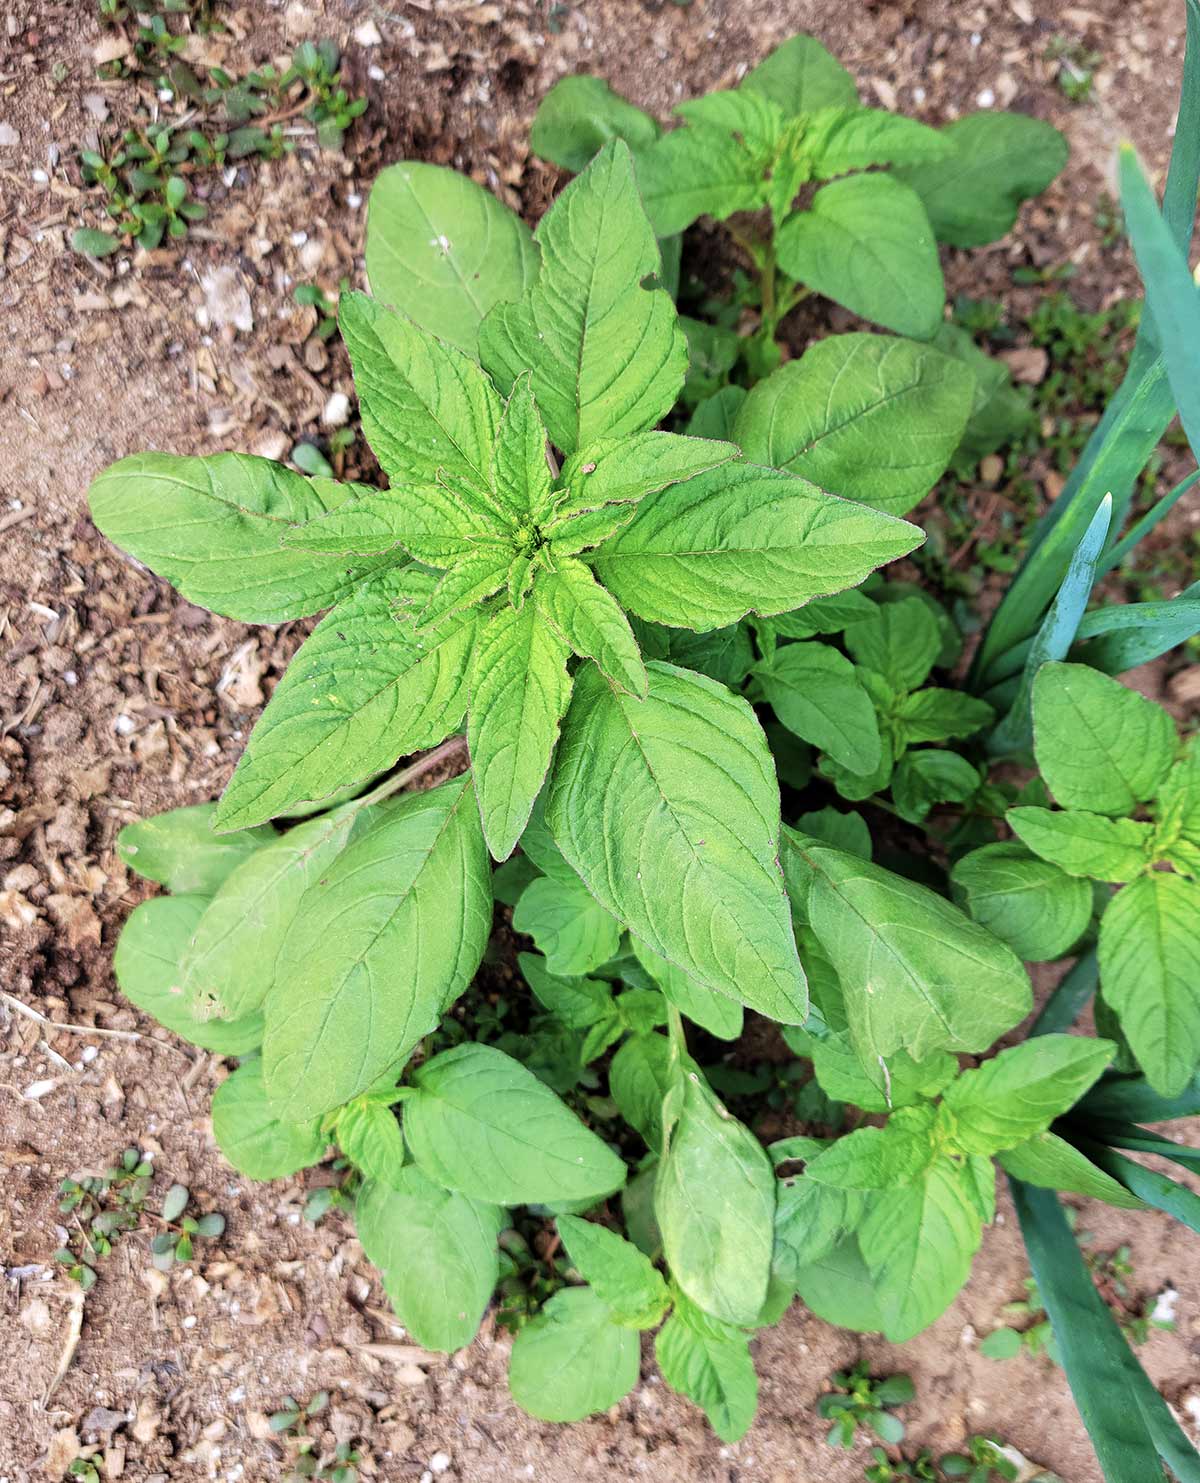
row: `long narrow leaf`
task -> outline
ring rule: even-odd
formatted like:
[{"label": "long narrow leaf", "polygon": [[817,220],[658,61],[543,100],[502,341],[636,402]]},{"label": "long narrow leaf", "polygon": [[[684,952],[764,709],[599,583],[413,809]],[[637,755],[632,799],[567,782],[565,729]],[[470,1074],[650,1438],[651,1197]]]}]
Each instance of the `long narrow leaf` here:
[{"label": "long narrow leaf", "polygon": [[1110,1147],[1152,1154],[1171,1160],[1191,1172],[1200,1173],[1200,1150],[1164,1137],[1130,1123],[1091,1122],[1082,1129],[1085,1135],[1097,1138]]},{"label": "long narrow leaf", "polygon": [[1112,546],[1101,565],[1101,576],[1117,567],[1142,539],[1156,528],[1183,495],[1187,493],[1200,478],[1200,468],[1187,476],[1170,491],[1159,499],[1147,514],[1134,524],[1123,538]]},{"label": "long narrow leaf", "polygon": [[1178,247],[1186,254],[1191,243],[1196,215],[1197,195],[1200,188],[1200,0],[1186,0],[1186,48],[1180,102],[1163,201],[1163,216]]},{"label": "long narrow leaf", "polygon": [[1030,1037],[1051,1033],[1059,1033],[1069,1029],[1095,993],[1098,986],[1098,962],[1096,949],[1092,949],[1077,960],[1048,997],[1029,1032]]},{"label": "long narrow leaf", "polygon": [[[1129,1349],[1114,1318],[1096,1290],[1055,1194],[1009,1179],[1038,1292],[1050,1318],[1064,1370],[1107,1483],[1149,1483],[1161,1473],[1158,1459],[1161,1449],[1152,1433],[1149,1415],[1152,1405],[1144,1390],[1160,1399]],[[1200,1479],[1200,1455],[1195,1454],[1197,1469],[1194,1476]],[[1191,1475],[1180,1473],[1181,1483],[1191,1483]]]},{"label": "long narrow leaf", "polygon": [[1178,1119],[1200,1114],[1200,1073],[1197,1073],[1187,1087],[1175,1097],[1165,1097],[1155,1091],[1142,1075],[1130,1076],[1105,1075],[1085,1096],[1078,1105],[1078,1109],[1091,1116],[1115,1122],[1152,1123]]},{"label": "long narrow leaf", "polygon": [[1082,662],[1111,675],[1117,675],[1149,662],[1183,643],[1200,631],[1200,583],[1195,583],[1173,600],[1110,607],[1088,615],[1080,625],[1076,657]]},{"label": "long narrow leaf", "polygon": [[1078,1149],[1132,1193],[1150,1205],[1168,1214],[1196,1233],[1200,1233],[1200,1197],[1168,1176],[1146,1167],[1094,1139],[1075,1134],[1072,1139]]},{"label": "long narrow leaf", "polygon": [[1094,583],[1097,568],[1108,534],[1112,505],[1110,496],[1105,495],[1091,520],[1072,557],[1062,584],[1031,645],[1011,708],[989,736],[987,747],[992,756],[1006,755],[1029,749],[1032,742],[1032,721],[1031,698],[1034,679],[1041,666],[1048,662],[1065,659],[1079,627]]}]

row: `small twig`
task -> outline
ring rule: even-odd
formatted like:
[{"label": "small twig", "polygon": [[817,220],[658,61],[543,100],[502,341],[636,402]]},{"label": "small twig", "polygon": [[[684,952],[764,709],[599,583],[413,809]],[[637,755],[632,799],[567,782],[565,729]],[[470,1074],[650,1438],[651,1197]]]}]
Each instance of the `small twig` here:
[{"label": "small twig", "polygon": [[0,991],[0,998],[11,1007],[32,1020],[52,1030],[136,1042],[149,1038],[137,1032],[107,1029],[53,1021],[6,991]]}]

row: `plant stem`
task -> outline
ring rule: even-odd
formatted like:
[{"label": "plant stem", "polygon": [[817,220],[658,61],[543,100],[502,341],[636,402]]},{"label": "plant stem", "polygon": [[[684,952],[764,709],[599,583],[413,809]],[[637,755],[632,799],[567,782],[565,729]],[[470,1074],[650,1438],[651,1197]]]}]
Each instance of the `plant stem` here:
[{"label": "plant stem", "polygon": [[370,792],[353,802],[353,808],[362,808],[388,797],[435,769],[449,759],[466,759],[467,741],[464,735],[456,734],[429,751],[408,767],[386,779]]},{"label": "plant stem", "polygon": [[672,1003],[667,1003],[668,1028],[672,1046],[677,1056],[685,1056],[687,1052],[687,1045],[682,1016],[679,1010]]}]

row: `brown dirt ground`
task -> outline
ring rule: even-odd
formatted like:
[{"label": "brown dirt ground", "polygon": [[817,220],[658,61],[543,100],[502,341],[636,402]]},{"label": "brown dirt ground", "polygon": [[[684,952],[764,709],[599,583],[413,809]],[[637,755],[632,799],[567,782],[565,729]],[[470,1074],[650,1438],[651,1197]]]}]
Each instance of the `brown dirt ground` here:
[{"label": "brown dirt ground", "polygon": [[[52,1019],[136,1034],[127,1040],[47,1028],[0,1006],[0,1256],[7,1274],[0,1334],[0,1481],[59,1476],[82,1443],[101,1442],[108,1478],[277,1479],[284,1464],[262,1421],[286,1393],[334,1392],[328,1436],[361,1441],[367,1477],[492,1479],[859,1480],[866,1444],[848,1456],[827,1448],[812,1407],[831,1370],[867,1352],[880,1372],[905,1367],[917,1381],[909,1437],[942,1451],[973,1431],[995,1430],[1072,1483],[1099,1478],[1061,1374],[1044,1360],[989,1364],[974,1347],[1020,1290],[1026,1266],[1010,1209],[1003,1203],[966,1290],[935,1327],[900,1351],[828,1328],[798,1307],[755,1344],[762,1385],[759,1419],[745,1441],[728,1448],[652,1372],[611,1415],[566,1430],[529,1421],[506,1397],[504,1347],[488,1323],[472,1348],[447,1359],[404,1348],[368,1266],[341,1216],[312,1229],[301,1222],[302,1181],[251,1187],[221,1163],[206,1112],[221,1064],[171,1043],[118,997],[108,963],[118,927],[145,889],[126,875],[111,846],[118,827],[141,814],[214,796],[228,776],[258,707],[303,634],[299,625],[253,630],[195,610],[100,540],[85,515],[87,482],[109,460],[147,446],[196,453],[232,447],[282,455],[299,434],[321,438],[320,414],[332,391],[353,392],[344,357],[309,340],[313,315],[292,305],[293,282],[361,280],[362,200],[380,164],[409,154],[463,167],[535,218],[557,178],[525,152],[528,122],[537,100],[560,74],[592,69],[660,115],[681,97],[728,82],[792,30],[815,31],[860,77],[865,97],[937,121],[973,107],[980,93],[1055,121],[1073,141],[1071,165],[1011,238],[979,254],[949,254],[950,290],[997,295],[1021,309],[1036,291],[1011,287],[1014,264],[1074,261],[1073,292],[1090,308],[1137,283],[1123,248],[1102,249],[1093,217],[1116,138],[1129,134],[1161,173],[1182,57],[1182,8],[1161,0],[1094,0],[1087,8],[1019,0],[780,0],[768,9],[727,0],[588,0],[570,7],[457,0],[257,0],[233,9],[231,53],[261,61],[307,33],[347,42],[347,70],[372,103],[340,157],[302,147],[283,164],[255,166],[210,193],[211,219],[180,248],[97,267],[64,250],[64,237],[85,212],[74,155],[81,138],[126,116],[130,88],[94,81],[95,7],[83,0],[8,0],[0,27],[0,421],[0,985]],[[228,1233],[191,1265],[160,1281],[139,1235],[120,1246],[87,1300],[78,1348],[55,1388],[76,1289],[45,1264],[56,1245],[56,1188],[63,1175],[101,1167],[132,1142],[153,1151],[164,1174],[228,1216]],[[1100,1250],[1131,1244],[1139,1298],[1172,1283],[1181,1291],[1177,1333],[1155,1333],[1140,1355],[1176,1403],[1200,1381],[1200,1275],[1177,1226],[1089,1206],[1082,1217]],[[1069,108],[1043,55],[1052,34],[1077,36],[1104,55],[1094,101]],[[220,266],[249,297],[255,328],[248,332],[203,325],[204,276]],[[350,33],[372,20],[382,43],[364,47]]]}]

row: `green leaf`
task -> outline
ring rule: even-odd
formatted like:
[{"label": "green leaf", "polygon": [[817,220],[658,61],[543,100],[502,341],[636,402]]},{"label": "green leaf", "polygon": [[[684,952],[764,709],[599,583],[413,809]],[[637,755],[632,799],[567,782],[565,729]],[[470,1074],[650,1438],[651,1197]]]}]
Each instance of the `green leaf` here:
[{"label": "green leaf", "polygon": [[425,329],[468,354],[475,355],[479,325],[494,303],[519,298],[536,276],[539,260],[528,228],[511,209],[459,171],[417,161],[403,161],[380,171],[370,192],[367,218],[366,263],[372,296],[382,304],[403,311]]},{"label": "green leaf", "polygon": [[490,878],[473,791],[465,777],[433,789],[380,803],[324,875],[306,890],[277,969],[277,987],[268,1001],[264,1064],[268,1088],[284,1114],[292,1118],[321,1114],[352,1099],[399,1066],[470,981],[483,955],[493,920]]},{"label": "green leaf", "polygon": [[655,500],[642,502],[632,521],[606,542],[593,559],[597,574],[622,605],[645,619],[700,630],[726,626],[752,611],[764,614],[787,612],[814,598],[857,585],[876,567],[908,553],[922,538],[915,527],[869,508],[825,494],[804,479],[737,462],[667,488]]},{"label": "green leaf", "polygon": [[[440,340],[405,315],[390,311],[361,293],[349,293],[339,299],[339,327],[349,352],[365,435],[397,492],[389,497],[398,505],[408,496],[407,485],[432,485],[443,476],[467,483],[480,499],[488,488],[493,446],[504,408],[488,377],[467,354]],[[331,533],[339,529],[339,521],[321,523]]]},{"label": "green leaf", "polygon": [[[735,385],[728,385],[707,397],[697,406],[684,430],[690,436],[715,440],[733,440],[736,420],[747,395],[746,388]],[[758,462],[772,462],[761,457]]]},{"label": "green leaf", "polygon": [[253,1012],[228,1020],[212,1020],[198,1010],[181,989],[180,963],[210,901],[206,896],[182,895],[173,897],[161,896],[137,905],[124,925],[113,957],[113,970],[122,992],[133,1004],[182,1038],[220,1055],[243,1055],[259,1047],[263,1037],[262,1015]]},{"label": "green leaf", "polygon": [[954,146],[938,131],[916,120],[884,110],[856,106],[819,109],[808,121],[803,140],[804,151],[812,157],[814,179],[826,180],[851,172],[887,164],[915,164],[946,159],[954,154]]},{"label": "green leaf", "polygon": [[633,630],[645,657],[669,662],[680,668],[695,671],[736,691],[753,669],[755,655],[748,628],[744,622],[700,633],[647,622],[635,616],[632,621]]},{"label": "green leaf", "polygon": [[875,1281],[864,1260],[856,1237],[852,1235],[841,1241],[827,1254],[800,1267],[797,1277],[798,1292],[806,1307],[828,1323],[862,1332],[879,1333],[885,1325],[884,1311]]},{"label": "green leaf", "polygon": [[804,1053],[810,1055],[819,1085],[829,1098],[875,1112],[889,1112],[937,1095],[958,1073],[957,1059],[948,1052],[938,1051],[918,1062],[903,1050],[865,1065],[856,1053],[848,1032],[829,1034],[814,1040]]},{"label": "green leaf", "polygon": [[513,914],[513,929],[532,936],[551,974],[569,978],[585,975],[617,955],[622,927],[590,894],[578,877],[568,881],[541,876],[526,888]]},{"label": "green leaf", "polygon": [[497,1205],[595,1200],[619,1188],[625,1181],[625,1167],[620,1159],[573,1115],[554,1093],[516,1061],[496,1049],[480,1044],[465,1044],[435,1056],[412,1075],[416,1093],[405,1101],[405,1135],[416,1162],[436,1183]]},{"label": "green leaf", "polygon": [[686,343],[668,293],[641,284],[661,269],[659,250],[638,196],[628,146],[618,140],[605,146],[583,173],[569,184],[540,222],[535,236],[544,259],[539,278],[517,303],[495,306],[480,330],[480,348],[484,363],[499,380],[511,381],[523,370],[532,369],[535,396],[554,444],[568,454],[599,438],[628,436],[657,425],[673,405],[687,369]]},{"label": "green leaf", "polygon": [[123,827],[117,835],[116,850],[123,863],[142,877],[164,884],[171,893],[212,895],[240,864],[278,838],[273,828],[264,827],[233,834],[216,834],[212,827],[217,805],[207,803],[174,809]]},{"label": "green leaf", "polygon": [[282,1118],[266,1092],[259,1058],[241,1064],[213,1095],[211,1113],[214,1138],[225,1157],[240,1173],[257,1180],[280,1179],[321,1161],[328,1143],[317,1118],[295,1121]]},{"label": "green leaf", "polygon": [[898,815],[912,823],[922,823],[936,804],[949,802],[966,803],[975,797],[983,780],[981,773],[956,752],[930,749],[907,751],[897,765],[891,781],[893,799]]},{"label": "green leaf", "polygon": [[708,1087],[695,1063],[686,1060],[676,1072],[677,1079],[671,1095],[668,1131],[656,1185],[655,1211],[663,1239],[664,1253],[675,1281],[698,1307],[727,1323],[752,1325],[765,1301],[774,1239],[775,1178],[768,1157],[757,1139],[727,1112]]},{"label": "green leaf", "polygon": [[1066,1140],[1051,1132],[1046,1131],[997,1154],[997,1162],[1012,1177],[1036,1186],[1073,1193],[1100,1200],[1121,1208],[1144,1209],[1143,1202]]},{"label": "green leaf", "polygon": [[589,568],[582,562],[563,557],[557,560],[554,571],[538,572],[533,589],[533,604],[567,647],[580,658],[593,659],[607,679],[617,687],[643,699],[648,684],[640,650],[624,612],[608,592],[596,582]]},{"label": "green leaf", "polygon": [[359,812],[351,806],[314,818],[286,832],[245,860],[223,882],[192,931],[178,965],[178,981],[183,1002],[198,1015],[211,1014],[229,1022],[261,1010],[273,986],[280,956],[296,921],[305,891],[326,872],[345,846]]},{"label": "green leaf", "polygon": [[1006,814],[1007,822],[1022,841],[1044,860],[1050,861],[1069,875],[1116,882],[1131,881],[1150,866],[1154,830],[1151,824],[1126,818],[1111,819],[1100,814],[1074,809],[1063,811],[1028,806],[1011,809]]},{"label": "green leaf", "polygon": [[1115,1011],[1135,1056],[1155,1090],[1169,1097],[1181,1092],[1200,1062],[1200,945],[1195,928],[1200,907],[1200,886],[1178,875],[1152,871],[1117,892],[1101,918],[1099,952],[1102,991],[1106,1003]]},{"label": "green leaf", "polygon": [[807,910],[815,934],[843,984],[851,1033],[864,1064],[904,1048],[918,1061],[938,1050],[982,1052],[1030,1011],[1032,995],[1027,975],[1013,951],[934,892],[845,852],[821,845],[785,828],[783,861],[789,894]]},{"label": "green leaf", "polygon": [[122,247],[122,237],[98,229],[78,228],[71,233],[70,241],[71,249],[77,253],[95,258],[107,257]]},{"label": "green leaf", "polygon": [[374,1181],[390,1189],[402,1189],[405,1167],[405,1146],[399,1123],[392,1109],[375,1102],[359,1099],[349,1104],[339,1113],[336,1126],[336,1139],[342,1152],[367,1180]]},{"label": "green leaf", "polygon": [[[777,1184],[773,1270],[789,1282],[798,1286],[798,1277],[805,1267],[826,1257],[844,1237],[855,1229],[867,1207],[867,1196],[863,1192],[818,1182],[800,1173],[781,1176]],[[789,1138],[772,1144],[769,1151],[777,1169],[790,1162],[813,1159],[827,1146],[817,1139]]]},{"label": "green leaf", "polygon": [[1000,238],[1013,227],[1022,201],[1043,191],[1064,167],[1068,153],[1067,139],[1049,124],[1023,114],[988,110],[968,115],[945,126],[941,132],[953,147],[953,153],[943,160],[900,166],[895,172],[915,190],[923,203],[938,240],[961,248],[985,245]]},{"label": "green leaf", "polygon": [[876,606],[870,616],[848,626],[845,633],[845,643],[853,659],[860,665],[875,672],[901,691],[913,691],[924,682],[937,659],[941,644],[937,623],[929,609],[919,598],[907,597],[897,601]]},{"label": "green leaf", "polygon": [[485,838],[495,859],[506,860],[527,824],[533,804],[545,780],[571,693],[567,647],[533,603],[527,602],[518,610],[507,605],[489,619],[475,643],[471,667],[468,738]]},{"label": "green leaf", "polygon": [[[530,129],[530,146],[534,153],[574,173],[580,172],[604,145],[615,139],[622,139],[634,152],[653,143],[662,131],[654,119],[613,90],[602,78],[584,75],[561,78],[545,95],[539,105]],[[515,299],[519,293],[506,296]]]},{"label": "green leaf", "polygon": [[795,473],[836,495],[857,500],[897,516],[905,515],[932,487],[948,465],[970,416],[975,379],[965,366],[929,346],[880,335],[848,334],[827,337],[759,383],[739,406],[732,434],[747,460]]},{"label": "green leaf", "polygon": [[359,1192],[355,1204],[356,1233],[369,1260],[379,1269],[387,1296],[399,1319],[418,1345],[435,1351],[452,1352],[466,1347],[473,1340],[499,1276],[497,1237],[506,1220],[503,1209],[437,1187],[413,1165],[401,1169],[394,1187],[368,1179]]},{"label": "green leaf", "polygon": [[746,1336],[735,1327],[718,1321],[681,1296],[655,1341],[655,1356],[663,1379],[674,1390],[701,1407],[718,1437],[727,1444],[738,1441],[750,1427],[757,1407],[757,1379]]},{"label": "green leaf", "polygon": [[989,724],[994,718],[994,712],[988,704],[972,696],[948,689],[929,687],[900,698],[892,714],[892,720],[898,742],[904,746],[942,741],[971,735]]},{"label": "green leaf", "polygon": [[791,214],[775,236],[779,264],[787,274],[861,316],[915,339],[930,339],[942,321],[945,291],[934,235],[920,198],[911,188],[890,175],[872,173],[845,177],[817,190],[809,209]]},{"label": "green leaf", "polygon": [[623,1043],[614,1056],[609,1069],[609,1090],[622,1115],[637,1131],[655,1153],[661,1152],[663,1141],[663,1101],[673,1082],[670,1044],[666,1037],[658,1034],[635,1035]]},{"label": "green leaf", "polygon": [[1068,1111],[1097,1079],[1112,1060],[1116,1049],[1112,1042],[1064,1034],[1043,1034],[1003,1051],[979,1067],[961,1074],[944,1095],[943,1106],[954,1115],[953,1138],[968,1153],[988,1155],[1013,1147],[1046,1130],[1051,1122]]},{"label": "green leaf", "polygon": [[334,510],[347,496],[349,488],[324,479],[309,480],[270,460],[228,452],[197,459],[145,452],[119,460],[95,478],[87,494],[92,519],[103,534],[172,585],[190,601],[225,616],[252,623],[278,623],[305,616],[332,605],[378,567],[378,561],[347,558],[344,553],[319,553],[284,548],[280,541],[291,526]]},{"label": "green leaf", "polygon": [[973,477],[978,462],[986,455],[1016,442],[1035,425],[1035,418],[1027,400],[1013,385],[1008,367],[979,348],[967,331],[947,321],[939,329],[931,344],[955,360],[974,378],[974,394],[967,423],[951,461],[951,468],[962,476]]},{"label": "green leaf", "polygon": [[644,1254],[616,1233],[598,1224],[568,1214],[557,1217],[557,1227],[573,1266],[619,1324],[636,1329],[655,1328],[670,1302],[666,1283]]},{"label": "green leaf", "polygon": [[768,620],[755,620],[755,628],[760,632],[767,632],[779,638],[805,639],[821,634],[839,633],[873,614],[876,604],[860,590],[851,589],[832,595],[813,599],[797,610],[773,616]]},{"label": "green leaf", "polygon": [[855,811],[843,813],[829,806],[817,811],[801,815],[796,824],[800,831],[824,843],[869,861],[872,856],[872,844],[869,828],[861,814]]},{"label": "green leaf", "polygon": [[935,1110],[927,1104],[897,1112],[884,1127],[862,1127],[840,1138],[825,1150],[808,1161],[805,1176],[817,1183],[850,1190],[882,1190],[909,1183],[923,1174],[935,1157],[933,1130]]},{"label": "green leaf", "polygon": [[639,941],[635,936],[631,936],[631,944],[638,960],[661,990],[664,997],[682,1013],[720,1039],[735,1040],[742,1034],[744,1016],[741,1004],[721,993],[716,993],[704,987]]},{"label": "green leaf", "polygon": [[610,985],[601,980],[584,977],[565,977],[549,971],[545,960],[533,954],[521,953],[517,956],[522,973],[540,1004],[569,1027],[576,1030],[586,1030],[614,1015],[614,1002]]},{"label": "green leaf", "polygon": [[859,103],[853,76],[812,36],[798,33],[784,42],[747,73],[741,84],[743,88],[764,95],[791,116],[812,112],[825,107],[854,107]]},{"label": "green leaf", "polygon": [[546,1421],[569,1422],[609,1409],[627,1395],[639,1378],[640,1348],[636,1331],[619,1325],[596,1294],[587,1286],[560,1289],[514,1339],[509,1366],[509,1385],[513,1398],[525,1412]]},{"label": "green leaf", "polygon": [[1012,948],[1025,961],[1049,962],[1067,953],[1090,924],[1093,906],[1092,890],[1087,881],[1067,875],[1055,865],[1035,856],[1018,844],[999,843],[982,846],[962,857],[951,870],[952,881],[964,893],[971,916]]},{"label": "green leaf", "polygon": [[1106,814],[1125,815],[1154,794],[1174,759],[1176,749],[1174,725],[1167,712],[1118,681],[1080,664],[1046,664],[1039,670],[1033,687],[1034,743],[1038,765],[1047,784],[1060,804]]},{"label": "green leaf", "polygon": [[[644,702],[615,692],[591,664],[580,670],[553,774],[546,819],[564,855],[597,900],[643,942],[705,988],[724,994],[775,1018],[799,1023],[807,1013],[807,997],[778,866],[779,790],[765,740],[748,704],[711,680],[656,662],[649,664],[649,696]],[[606,827],[615,809],[623,820],[619,830]]]},{"label": "green leaf", "polygon": [[856,1233],[863,1258],[875,1285],[884,1335],[892,1343],[904,1342],[925,1328],[947,1308],[966,1281],[981,1238],[981,1218],[971,1195],[967,1172],[944,1158],[936,1160],[917,1181],[876,1195]]},{"label": "green leaf", "polygon": [[1194,736],[1189,739],[1184,753],[1168,772],[1158,791],[1155,807],[1156,818],[1151,849],[1156,859],[1167,860],[1177,871],[1190,876],[1200,875],[1200,746]]},{"label": "green leaf", "polygon": [[839,651],[818,641],[792,643],[777,650],[772,659],[756,666],[754,674],[780,721],[795,734],[831,755],[838,763],[855,772],[866,773],[878,766],[882,752],[874,705],[857,678],[854,667]]},{"label": "green leaf", "polygon": [[467,705],[467,669],[479,621],[473,613],[453,614],[428,631],[418,632],[403,600],[428,594],[432,584],[427,574],[398,569],[372,580],[318,624],[291,662],[258,722],[216,812],[220,828],[237,828],[288,812],[296,804],[328,797],[348,782],[366,779],[391,766],[399,756],[440,742],[461,724]]}]

